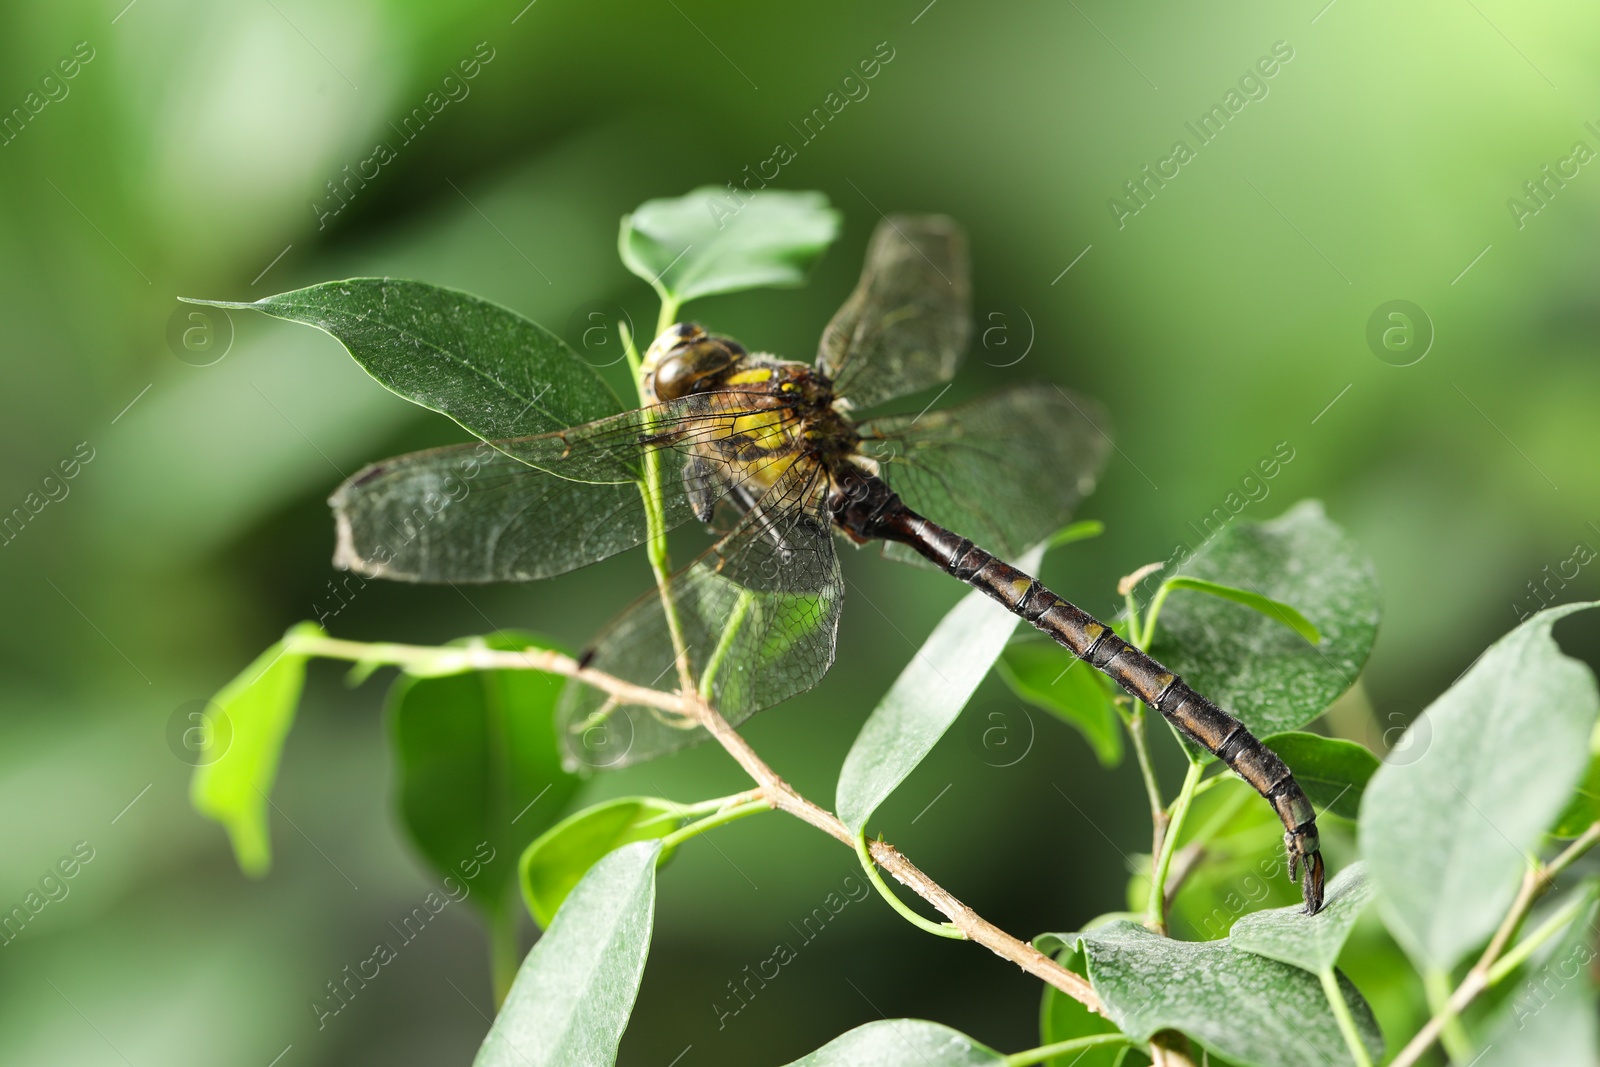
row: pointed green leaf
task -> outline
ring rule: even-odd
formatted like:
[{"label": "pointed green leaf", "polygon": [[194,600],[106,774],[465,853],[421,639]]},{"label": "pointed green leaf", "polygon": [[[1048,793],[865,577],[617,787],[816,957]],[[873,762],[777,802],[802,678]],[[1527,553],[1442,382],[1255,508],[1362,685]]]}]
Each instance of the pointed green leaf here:
[{"label": "pointed green leaf", "polygon": [[1379,760],[1365,747],[1355,742],[1302,732],[1288,732],[1262,737],[1263,742],[1285,762],[1320,813],[1325,811],[1349,819],[1357,818],[1361,798],[1369,781],[1380,765]]},{"label": "pointed green leaf", "polygon": [[1372,564],[1345,532],[1327,518],[1320,503],[1306,500],[1267,523],[1237,520],[1216,535],[1181,567],[1181,575],[1251,592],[1294,607],[1318,632],[1322,641],[1314,645],[1278,619],[1217,596],[1172,596],[1160,613],[1151,653],[1197,690],[1237,717],[1258,737],[1295,729],[1317,716],[1356,681],[1375,640],[1379,612],[1377,584]]},{"label": "pointed green leaf", "polygon": [[[581,783],[562,769],[552,716],[566,679],[534,670],[473,671],[427,679],[402,675],[390,690],[389,707],[400,814],[411,839],[438,873],[471,882],[471,900],[491,915],[499,912],[511,891],[516,858],[526,845],[554,823]],[[501,631],[492,636],[451,642],[456,646],[482,645],[503,650],[556,647],[532,634]]]},{"label": "pointed green leaf", "polygon": [[314,326],[337,338],[368,373],[390,390],[415,403],[447,415],[484,440],[534,435],[567,428],[620,412],[620,402],[596,372],[553,333],[510,310],[467,293],[421,282],[380,278],[361,278],[325,283],[247,303],[193,300],[189,302],[252,310]]},{"label": "pointed green leaf", "polygon": [[583,877],[521,965],[506,1001],[473,1061],[475,1067],[611,1067],[635,1001],[647,958],[654,917],[656,860],[661,846],[657,840],[628,844],[606,856]]},{"label": "pointed green leaf", "polygon": [[1104,533],[1105,527],[1103,522],[1096,520],[1083,520],[1068,525],[1055,532],[1045,543],[1047,551],[1083,540],[1095,538]]},{"label": "pointed green leaf", "polygon": [[839,216],[822,193],[764,190],[736,195],[726,188],[706,185],[678,198],[649,200],[622,220],[618,249],[627,268],[656,287],[664,302],[680,304],[699,297],[759,287],[792,287],[804,283],[806,270],[838,236]]},{"label": "pointed green leaf", "polygon": [[604,856],[625,843],[662,838],[683,825],[683,806],[661,798],[638,796],[612,799],[572,814],[534,840],[522,854],[518,870],[522,894],[532,916],[541,927],[548,927],[559,907],[587,871]]},{"label": "pointed green leaf", "polygon": [[791,1063],[786,1067],[1004,1067],[1007,1061],[1005,1056],[946,1026],[916,1019],[883,1019],[862,1025],[839,1036],[821,1048]]},{"label": "pointed green leaf", "polygon": [[[957,717],[1007,645],[1018,619],[983,593],[975,590],[963,598],[942,620],[863,725],[844,762],[836,791],[836,807],[840,819],[853,831],[860,831],[879,805],[919,765]],[[1036,570],[1045,552],[1043,544],[1028,551],[1017,564],[1025,571]]]},{"label": "pointed green leaf", "polygon": [[321,635],[322,629],[309,621],[291,628],[283,640],[271,646],[213,698],[207,728],[228,741],[226,751],[210,762],[197,766],[190,787],[191,802],[197,811],[221,823],[228,832],[240,869],[252,876],[260,876],[270,867],[271,857],[267,809],[284,741],[292,724],[303,686],[306,656],[285,651],[285,642],[296,635]]},{"label": "pointed green leaf", "polygon": [[1293,630],[1314,645],[1320,642],[1320,635],[1316,627],[1291,605],[1254,592],[1195,577],[1179,575],[1162,583],[1165,589],[1198,591],[1243,605]]},{"label": "pointed green leaf", "polygon": [[[1133,922],[1119,921],[1079,935],[1080,949],[1087,958],[1088,974],[1105,1007],[1106,1016],[1126,1034],[1144,1040],[1165,1028],[1181,1031],[1209,1051],[1243,1067],[1339,1067],[1353,1062],[1318,979],[1302,969],[1235,949],[1227,941],[1185,942],[1162,937]],[[1354,986],[1340,978],[1362,1039],[1375,1061],[1382,1055],[1383,1041],[1369,1007]]]},{"label": "pointed green leaf", "polygon": [[1600,715],[1600,695],[1588,666],[1563,654],[1550,635],[1555,621],[1596,605],[1579,602],[1539,612],[1490,647],[1460,679],[1423,712],[1397,747],[1417,756],[1404,763],[1386,763],[1370,781],[1360,812],[1360,845],[1379,890],[1380,909],[1392,933],[1422,969],[1448,970],[1490,935],[1515,896],[1527,854],[1563,810],[1588,763],[1588,741]]},{"label": "pointed green leaf", "polygon": [[1005,649],[999,662],[1000,675],[1018,697],[1049,712],[1078,729],[1089,742],[1102,766],[1114,767],[1120,764],[1123,754],[1121,723],[1113,699],[1115,687],[1108,679],[1054,642],[1024,641],[1011,644]]},{"label": "pointed green leaf", "polygon": [[1315,915],[1307,916],[1302,905],[1255,912],[1242,917],[1232,927],[1229,940],[1235,948],[1317,973],[1336,964],[1340,952],[1353,927],[1376,891],[1366,872],[1364,863],[1358,861],[1342,871],[1329,883],[1324,908]]}]

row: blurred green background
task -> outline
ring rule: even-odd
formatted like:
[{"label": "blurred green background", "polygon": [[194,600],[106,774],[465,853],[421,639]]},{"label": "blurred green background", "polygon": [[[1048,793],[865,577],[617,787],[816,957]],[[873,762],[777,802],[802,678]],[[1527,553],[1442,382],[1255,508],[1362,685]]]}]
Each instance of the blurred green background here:
[{"label": "blurred green background", "polygon": [[[187,702],[207,697],[287,626],[330,604],[332,527],[322,499],[347,471],[401,450],[459,438],[459,430],[380,389],[327,336],[238,312],[231,350],[211,366],[167,340],[178,294],[244,300],[344,275],[403,275],[475,291],[546,323],[602,365],[618,353],[603,324],[627,314],[647,333],[655,305],[614,255],[617,218],[644,199],[738,179],[785,141],[796,153],[773,186],[823,189],[845,215],[844,235],[804,290],[721,297],[692,308],[697,318],[760,347],[804,358],[851,284],[879,209],[944,211],[972,233],[979,342],[946,402],[1024,377],[1052,378],[1104,399],[1120,446],[1083,516],[1105,520],[1108,536],[1057,554],[1046,576],[1092,611],[1115,611],[1115,578],[1168,553],[1282,441],[1295,456],[1244,517],[1269,518],[1303,496],[1319,496],[1377,560],[1387,611],[1360,705],[1339,721],[1377,749],[1535,602],[1529,589],[1600,538],[1600,298],[1600,169],[1568,161],[1578,142],[1600,151],[1600,13],[1589,5],[1292,3],[1124,8],[1103,2],[744,5],[694,0],[578,4],[143,0],[73,5],[17,0],[0,8],[0,115],[14,114],[0,151],[0,509],[60,495],[8,532],[1,556],[0,903],[9,909],[80,840],[95,857],[0,956],[0,1063],[466,1064],[492,1015],[482,937],[464,908],[452,908],[321,1031],[309,1004],[432,885],[395,821],[379,682],[348,690],[332,666],[317,665],[274,795],[275,868],[260,882],[238,874],[221,830],[187,808],[188,769],[169,745],[169,723]],[[782,1063],[880,1014],[934,1018],[1008,1051],[1034,1045],[1038,983],[976,948],[923,937],[876,902],[853,904],[750,1006],[719,1028],[713,1004],[855,868],[851,854],[789,819],[747,821],[687,848],[663,876],[655,948],[621,1061],[629,1065]],[[1132,769],[1102,772],[1077,734],[1017,703],[992,679],[969,710],[1011,714],[1023,758],[1003,768],[958,726],[880,815],[885,835],[988,918],[1025,937],[1121,907],[1126,857],[1148,849],[1148,822]],[[783,774],[824,802],[856,727],[960,588],[862,552],[846,560],[851,590],[837,667],[818,689],[752,721],[747,734]],[[649,582],[642,557],[631,555],[537,586],[457,591],[369,584],[327,626],[341,636],[427,641],[520,626],[577,646]],[[1274,47],[1293,52],[1216,137],[1120,224],[1108,202],[1158,161]],[[726,756],[704,748],[591,782],[586,797],[645,791],[690,801],[743,787]],[[1368,318],[1392,299],[1423,308],[1433,340],[1380,359],[1367,342]],[[796,127],[875,52],[893,56],[809,142]],[[327,184],[361,167],[382,140],[395,152],[335,215]],[[425,123],[402,124],[473,55],[492,57]],[[1600,592],[1592,564],[1545,594],[1563,601]],[[76,452],[93,455],[70,481],[43,481]],[[1546,164],[1571,176],[1528,199]],[[1593,655],[1592,628],[1568,643]]]}]

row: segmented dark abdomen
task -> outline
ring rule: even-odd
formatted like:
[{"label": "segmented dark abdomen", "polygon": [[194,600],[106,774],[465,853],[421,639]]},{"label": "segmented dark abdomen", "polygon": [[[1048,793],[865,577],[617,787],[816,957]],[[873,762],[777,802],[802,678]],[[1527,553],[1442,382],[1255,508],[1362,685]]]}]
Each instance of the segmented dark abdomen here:
[{"label": "segmented dark abdomen", "polygon": [[1272,804],[1285,829],[1293,877],[1302,862],[1305,867],[1302,885],[1308,911],[1315,913],[1321,907],[1323,871],[1314,808],[1285,763],[1231,715],[1195,691],[1165,667],[1081,609],[1054,594],[1039,581],[965,539],[909,511],[897,499],[877,501],[873,535],[905,542],[955,577],[978,588],[1118,683],[1122,688],[1162,714],[1239,775]]}]

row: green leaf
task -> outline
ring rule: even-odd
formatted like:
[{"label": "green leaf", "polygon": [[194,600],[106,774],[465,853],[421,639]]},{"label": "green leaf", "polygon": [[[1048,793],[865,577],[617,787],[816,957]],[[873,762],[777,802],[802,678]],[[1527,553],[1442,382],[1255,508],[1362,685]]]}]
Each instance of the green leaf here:
[{"label": "green leaf", "polygon": [[541,434],[580,425],[621,411],[618,399],[597,373],[553,333],[510,310],[467,293],[415,281],[378,278],[361,278],[325,283],[248,303],[190,300],[225,308],[255,309],[276,317],[315,326],[337,338],[368,373],[390,390],[415,403],[447,415],[481,438],[492,439]]},{"label": "green leaf", "polygon": [[[880,804],[919,765],[950,726],[1003,651],[1018,619],[983,593],[975,590],[963,598],[941,621],[862,726],[844,762],[836,791],[836,807],[840,819],[854,832],[859,832]],[[1026,552],[1017,565],[1026,572],[1037,569],[1045,550],[1042,544]]]},{"label": "green leaf", "polygon": [[1369,781],[1380,765],[1380,761],[1365,747],[1355,742],[1301,732],[1287,732],[1267,736],[1261,740],[1287,764],[1313,804],[1320,809],[1348,819],[1357,819],[1361,798]]},{"label": "green leaf", "polygon": [[1471,1067],[1527,1067],[1531,1065],[1592,1065],[1600,1063],[1600,1017],[1596,1011],[1596,986],[1591,972],[1594,958],[1591,910],[1570,925],[1566,933],[1532,957],[1507,997],[1484,1023],[1483,1051]]},{"label": "green leaf", "polygon": [[822,193],[761,190],[736,198],[727,188],[706,185],[678,198],[649,200],[621,221],[618,252],[629,270],[653,284],[666,304],[680,304],[699,297],[759,287],[792,287],[804,283],[806,270],[837,237],[840,217]]},{"label": "green leaf", "polygon": [[1165,589],[1198,591],[1243,605],[1293,630],[1314,645],[1320,643],[1320,634],[1315,626],[1293,606],[1263,595],[1205,579],[1180,575],[1168,579],[1162,584]]},{"label": "green leaf", "polygon": [[1560,838],[1577,837],[1600,819],[1600,724],[1593,732],[1589,744],[1589,763],[1583,778],[1551,832],[1553,836]]},{"label": "green leaf", "polygon": [[1352,929],[1377,890],[1359,861],[1340,872],[1329,884],[1324,908],[1313,916],[1305,915],[1303,905],[1255,912],[1242,917],[1232,927],[1230,942],[1235,948],[1317,973],[1336,964],[1341,950]]},{"label": "green leaf", "polygon": [[948,1027],[927,1021],[911,1019],[881,1019],[848,1031],[821,1048],[791,1063],[786,1067],[1005,1067],[1005,1056]]},{"label": "green leaf", "polygon": [[1327,519],[1320,502],[1306,500],[1268,522],[1234,521],[1182,566],[1181,575],[1250,591],[1274,601],[1295,605],[1323,639],[1315,646],[1277,619],[1217,596],[1174,596],[1161,611],[1151,653],[1194,688],[1236,716],[1258,737],[1295,729],[1318,715],[1355,682],[1375,640],[1379,613],[1377,584],[1372,564],[1342,529]]},{"label": "green leaf", "polygon": [[[511,878],[520,850],[555,822],[581,782],[562,769],[553,716],[565,679],[541,672],[521,669],[480,671],[425,678],[402,675],[390,690],[389,707],[400,814],[410,837],[435,870],[445,876],[470,880],[471,898],[488,914],[499,914],[512,887]],[[556,647],[532,634],[501,631],[492,636],[451,642],[456,647],[479,645],[502,650]]]},{"label": "green leaf", "polygon": [[1103,767],[1116,767],[1123,758],[1122,730],[1113,697],[1113,683],[1054,642],[1026,641],[1008,645],[999,662],[1000,675],[1018,697],[1049,712],[1078,729],[1089,743]]},{"label": "green leaf", "polygon": [[650,944],[654,913],[658,841],[642,841],[620,847],[596,864],[574,888],[544,934],[525,958],[500,1012],[474,1060],[474,1067],[608,1067],[615,1062],[618,1047],[638,992]]},{"label": "green leaf", "polygon": [[[1181,1031],[1209,1051],[1245,1067],[1327,1067],[1353,1063],[1318,978],[1301,969],[1235,949],[1226,942],[1184,942],[1162,937],[1133,922],[1119,921],[1080,935],[1079,948],[1086,955],[1088,974],[1105,1007],[1106,1016],[1125,1033],[1144,1041],[1164,1028]],[[1368,1005],[1351,983],[1341,978],[1341,985],[1363,1039],[1375,1062],[1382,1054],[1383,1041]]]},{"label": "green leaf", "polygon": [[283,640],[271,646],[213,698],[209,729],[228,739],[226,751],[213,761],[198,766],[191,781],[191,803],[198,812],[221,823],[227,831],[240,867],[247,875],[260,876],[270,867],[271,857],[267,808],[283,745],[294,718],[303,685],[307,657],[285,651],[285,642],[297,635],[322,635],[322,629],[306,621],[290,629]]},{"label": "green leaf", "polygon": [[[1093,1035],[1119,1033],[1117,1027],[1102,1015],[1092,1012],[1078,1001],[1055,988],[1047,985],[1042,996],[1040,1015],[1040,1039],[1042,1046]],[[1116,1067],[1125,1046],[1109,1045],[1068,1053],[1044,1062],[1048,1067]],[[1076,952],[1076,937],[1058,959],[1063,966],[1080,974],[1085,971],[1085,960]],[[1052,955],[1068,943],[1057,940],[1053,940],[1035,946]],[[1057,934],[1040,937],[1056,938]]]},{"label": "green leaf", "polygon": [[1596,605],[1579,602],[1539,612],[1490,647],[1459,680],[1422,713],[1398,746],[1418,758],[1384,765],[1371,780],[1360,811],[1360,845],[1379,890],[1380,910],[1396,938],[1423,970],[1447,970],[1491,934],[1515,896],[1527,854],[1563,810],[1588,763],[1588,741],[1600,715],[1600,696],[1587,666],[1562,654],[1549,632],[1557,620]]},{"label": "green leaf", "polygon": [[624,844],[661,838],[682,826],[683,805],[655,797],[624,797],[606,801],[572,814],[534,840],[522,854],[519,866],[521,890],[530,912],[540,927],[548,927],[558,908],[589,869],[603,857]]}]

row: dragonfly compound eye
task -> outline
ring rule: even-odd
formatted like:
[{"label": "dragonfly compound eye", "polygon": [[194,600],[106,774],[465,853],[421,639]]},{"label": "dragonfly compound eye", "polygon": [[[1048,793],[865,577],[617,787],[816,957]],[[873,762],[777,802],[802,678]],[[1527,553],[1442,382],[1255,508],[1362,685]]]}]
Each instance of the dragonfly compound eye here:
[{"label": "dragonfly compound eye", "polygon": [[723,339],[708,337],[671,349],[659,360],[654,371],[653,386],[656,397],[660,400],[671,400],[713,387],[719,375],[731,367],[745,355],[745,350],[735,342]]}]

